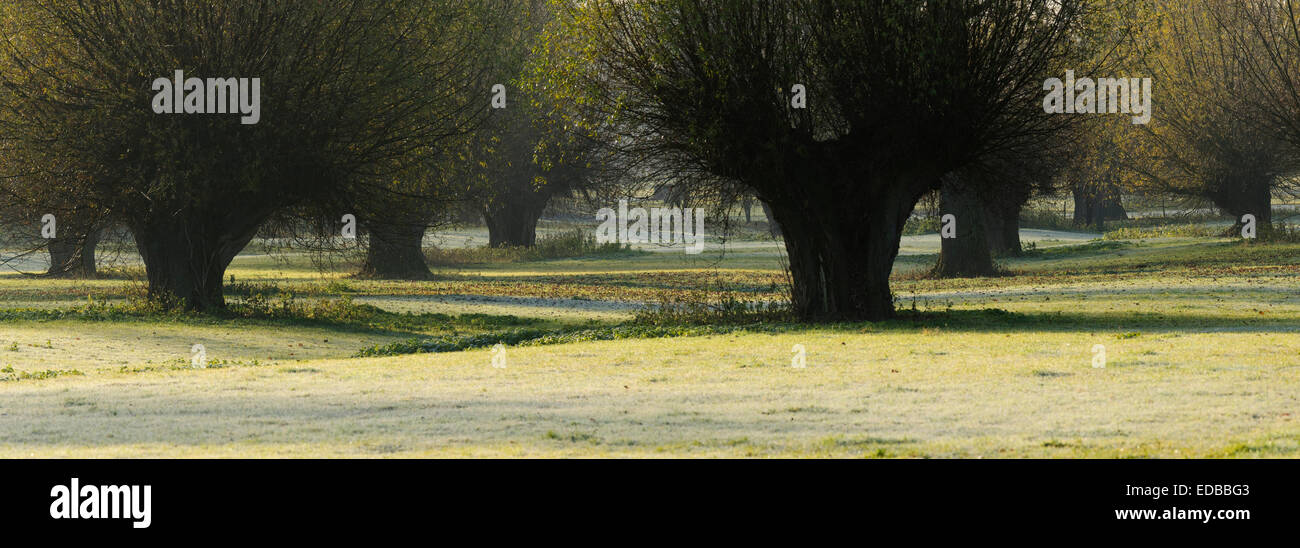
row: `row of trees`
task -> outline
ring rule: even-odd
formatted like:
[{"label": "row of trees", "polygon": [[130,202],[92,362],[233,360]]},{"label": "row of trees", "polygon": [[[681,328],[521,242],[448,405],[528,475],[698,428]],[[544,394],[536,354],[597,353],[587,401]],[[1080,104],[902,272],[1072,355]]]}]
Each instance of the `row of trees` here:
[{"label": "row of trees", "polygon": [[[509,97],[513,108],[493,110],[487,98],[495,85],[518,91],[534,41],[547,12],[541,2],[502,0],[428,0],[297,2],[266,0],[149,1],[137,0],[16,0],[0,8],[0,213],[13,237],[42,242],[32,230],[46,214],[59,219],[58,237],[48,243],[52,271],[91,271],[97,236],[113,224],[127,227],[145,264],[151,294],[197,309],[221,308],[223,270],[259,231],[273,230],[327,248],[339,248],[340,217],[355,214],[369,239],[365,271],[387,277],[427,276],[420,244],[426,230],[467,199],[477,200],[493,229],[493,245],[532,244],[532,236],[511,222],[532,227],[541,211],[526,199],[501,200],[497,194],[536,192],[544,197],[568,190],[581,178],[567,158],[535,158],[534,150],[546,144],[558,157],[569,143],[530,115],[543,106],[521,94]],[[209,115],[161,116],[151,110],[151,82],[179,70],[196,77],[257,77],[264,83],[260,123],[242,126],[236,118]],[[525,214],[508,208],[528,203]],[[559,172],[553,185],[542,176]]]},{"label": "row of trees", "polygon": [[[979,163],[949,175],[941,187],[940,210],[962,218],[956,239],[946,240],[934,274],[944,276],[995,274],[994,256],[1021,253],[1016,223],[1019,210],[1030,197],[1068,192],[1074,200],[1074,224],[1101,230],[1105,220],[1126,218],[1118,197],[1124,193],[1176,197],[1187,207],[1211,206],[1238,220],[1251,213],[1266,232],[1271,228],[1273,196],[1296,194],[1297,153],[1287,136],[1287,114],[1276,107],[1292,68],[1284,68],[1297,52],[1284,53],[1287,41],[1294,42],[1295,19],[1291,3],[1192,2],[1144,1],[1112,4],[1092,14],[1106,24],[1092,25],[1076,41],[1078,58],[1069,66],[1105,67],[1111,74],[1148,76],[1158,85],[1158,113],[1149,124],[1133,126],[1126,116],[1090,119],[1058,131],[1014,157]],[[993,185],[970,184],[970,178],[991,177]],[[1237,234],[1240,224],[1227,231]]]},{"label": "row of trees", "polygon": [[[223,270],[254,235],[270,226],[332,249],[342,213],[356,214],[369,237],[366,270],[379,276],[418,277],[429,274],[419,250],[424,233],[458,204],[472,202],[489,225],[492,245],[533,244],[537,220],[550,197],[577,192],[595,195],[670,184],[674,195],[725,206],[754,196],[778,225],[789,255],[793,305],[805,319],[879,320],[895,313],[889,280],[904,224],[922,197],[938,191],[942,210],[959,216],[958,239],[945,241],[936,272],[945,276],[988,273],[992,254],[1019,252],[1019,210],[1033,194],[1069,188],[1076,195],[1076,219],[1100,223],[1123,189],[1150,189],[1204,200],[1234,215],[1247,211],[1268,223],[1270,195],[1292,178],[1300,135],[1300,31],[1292,0],[659,0],[424,0],[297,2],[270,0],[15,0],[0,8],[0,214],[15,220],[51,212],[63,220],[57,251],[68,265],[111,223],[127,226],[145,263],[151,294],[198,309],[221,308]],[[159,116],[149,109],[150,81],[179,69],[195,75],[260,77],[265,83],[263,117],[256,126],[217,116]],[[1044,81],[1070,70],[1090,76],[1149,76],[1156,81],[1156,112],[1148,126],[1133,126],[1126,117],[1063,116],[1043,113]]]},{"label": "row of trees", "polygon": [[[803,0],[756,2],[718,0],[642,3],[609,0],[584,3],[571,11],[567,32],[595,54],[566,78],[589,120],[615,120],[602,128],[626,155],[652,159],[692,185],[715,186],[739,183],[768,205],[785,238],[793,282],[793,304],[805,319],[883,319],[895,313],[888,283],[904,224],[919,199],[952,180],[951,201],[985,190],[1002,178],[990,176],[1071,126],[1065,119],[1044,116],[1040,108],[1043,78],[1080,58],[1072,45],[1100,10],[1087,3],[1022,0],[912,2],[900,0],[874,2]],[[790,98],[794,83],[808,89],[807,108],[796,108]]]},{"label": "row of trees", "polygon": [[[1294,190],[1300,117],[1300,18],[1293,0],[1089,0],[813,1],[751,2],[720,0],[643,3],[606,0],[573,8],[566,32],[594,54],[567,78],[588,119],[614,121],[601,129],[632,156],[650,158],[687,182],[709,189],[736,183],[756,193],[780,224],[790,256],[794,305],[805,318],[882,319],[894,314],[888,281],[903,225],[922,195],[938,191],[941,211],[959,217],[958,238],[945,241],[935,272],[940,275],[979,275],[993,272],[992,253],[1017,254],[1019,210],[1033,194],[1068,189],[1075,196],[1075,221],[1095,226],[1124,212],[1117,198],[1125,191],[1171,193],[1239,217],[1250,212],[1268,230],[1272,195]],[[1127,116],[1059,116],[1043,112],[1044,82],[1069,70],[1091,77],[1146,77],[1156,82],[1154,114],[1149,124],[1134,125]],[[790,99],[792,83],[809,89],[807,109],[796,108]]]}]

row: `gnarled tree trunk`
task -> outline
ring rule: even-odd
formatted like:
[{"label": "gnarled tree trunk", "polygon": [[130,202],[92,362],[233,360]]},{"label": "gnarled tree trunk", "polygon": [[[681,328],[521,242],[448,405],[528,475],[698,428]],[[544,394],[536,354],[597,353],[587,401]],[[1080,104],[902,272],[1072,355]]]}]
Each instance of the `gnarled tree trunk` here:
[{"label": "gnarled tree trunk", "polygon": [[[785,240],[793,286],[792,296],[795,309],[804,320],[878,321],[895,317],[895,311],[889,280],[898,251],[904,224],[922,193],[903,185],[874,185],[877,191],[861,200],[816,200],[819,207],[812,211],[798,200],[773,200],[767,204]],[[859,206],[864,203],[876,204],[869,208]]]},{"label": "gnarled tree trunk", "polygon": [[769,234],[773,238],[777,238],[782,236],[781,228],[774,215],[771,208],[766,201],[760,200],[760,204],[763,210],[768,223]]},{"label": "gnarled tree trunk", "polygon": [[150,297],[162,300],[169,305],[180,305],[187,309],[203,311],[223,309],[225,305],[223,291],[224,273],[235,256],[251,241],[265,215],[237,214],[237,209],[206,217],[187,210],[166,217],[138,221],[130,226],[146,270]]},{"label": "gnarled tree trunk", "polygon": [[536,243],[536,231],[538,222],[546,206],[546,200],[512,200],[483,209],[483,217],[489,231],[489,246],[495,248],[511,246],[533,247]]},{"label": "gnarled tree trunk", "polygon": [[423,253],[423,240],[426,230],[426,224],[415,222],[407,223],[382,222],[369,225],[369,239],[366,262],[362,269],[362,274],[383,279],[426,279],[432,276]]},{"label": "gnarled tree trunk", "polygon": [[1023,252],[1020,234],[1019,217],[1022,207],[1019,203],[1005,203],[1001,204],[989,204],[985,209],[985,218],[987,237],[990,251],[994,257],[1011,257],[1020,256]]},{"label": "gnarled tree trunk", "polygon": [[1119,197],[1117,196],[1107,196],[1101,200],[1101,218],[1107,221],[1118,220],[1127,220],[1129,217]]},{"label": "gnarled tree trunk", "polygon": [[1129,218],[1119,197],[1081,185],[1077,185],[1071,188],[1074,200],[1074,214],[1073,225],[1081,227],[1090,227],[1099,232],[1104,231],[1106,220],[1121,220]]},{"label": "gnarled tree trunk", "polygon": [[1272,183],[1271,178],[1263,176],[1248,177],[1241,175],[1229,184],[1216,185],[1217,190],[1209,196],[1216,206],[1233,217],[1234,224],[1228,235],[1239,236],[1243,225],[1242,217],[1247,214],[1255,215],[1257,233],[1264,233],[1271,229],[1271,197]]},{"label": "gnarled tree trunk", "polygon": [[986,232],[990,251],[994,257],[1012,257],[1021,255],[1023,251],[1020,236],[1020,215],[1023,207],[1031,195],[1032,189],[1015,185],[1004,188],[999,188],[993,191],[984,193],[981,197],[984,204]]},{"label": "gnarled tree trunk", "polygon": [[94,278],[97,274],[95,251],[100,238],[101,231],[97,229],[90,229],[85,235],[53,239],[48,242],[48,251],[50,255],[50,265],[46,275],[53,276],[66,276],[82,278]]}]

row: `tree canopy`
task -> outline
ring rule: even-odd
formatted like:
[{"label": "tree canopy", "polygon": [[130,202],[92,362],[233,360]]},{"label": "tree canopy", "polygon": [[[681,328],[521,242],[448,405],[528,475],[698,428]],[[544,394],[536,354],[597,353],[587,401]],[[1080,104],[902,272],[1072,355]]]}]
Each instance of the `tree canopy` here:
[{"label": "tree canopy", "polygon": [[[491,42],[492,28],[483,26],[484,3],[461,0],[328,1],[224,0],[16,0],[1,21],[0,63],[7,67],[0,83],[0,132],[8,136],[2,152],[8,191],[28,197],[35,207],[54,206],[72,197],[102,207],[130,228],[146,266],[151,294],[199,309],[223,306],[222,279],[225,268],[271,214],[304,204],[392,191],[391,176],[419,163],[432,145],[467,132],[479,104],[459,99],[479,84],[480,50]],[[260,121],[246,124],[239,116],[158,114],[154,108],[154,81],[180,72],[196,78],[260,78]],[[48,192],[38,180],[58,181],[57,192]]]}]

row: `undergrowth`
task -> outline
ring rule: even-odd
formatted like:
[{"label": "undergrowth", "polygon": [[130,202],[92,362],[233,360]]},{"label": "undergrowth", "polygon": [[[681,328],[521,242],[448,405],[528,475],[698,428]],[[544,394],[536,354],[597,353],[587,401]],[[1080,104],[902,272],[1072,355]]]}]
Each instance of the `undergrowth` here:
[{"label": "undergrowth", "polygon": [[487,247],[459,248],[430,248],[425,250],[425,255],[429,264],[435,266],[459,266],[477,264],[510,263],[597,256],[644,253],[616,243],[597,243],[594,232],[578,228],[558,233],[545,235],[538,237],[533,247],[513,246],[495,248]]}]

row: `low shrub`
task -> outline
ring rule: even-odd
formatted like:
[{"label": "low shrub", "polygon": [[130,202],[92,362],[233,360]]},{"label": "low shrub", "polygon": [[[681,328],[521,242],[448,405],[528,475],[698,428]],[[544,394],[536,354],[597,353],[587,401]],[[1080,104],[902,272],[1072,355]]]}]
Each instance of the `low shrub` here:
[{"label": "low shrub", "polygon": [[1103,235],[1103,239],[1112,241],[1117,240],[1183,237],[1213,237],[1221,235],[1222,229],[1198,224],[1164,224],[1160,225],[1142,227],[1138,226],[1123,227],[1108,231]]},{"label": "low shrub", "polygon": [[718,302],[705,302],[694,300],[665,300],[637,311],[631,323],[638,325],[685,325],[744,324],[764,322],[785,322],[796,321],[793,309],[788,302],[754,301],[746,301],[727,296]]}]

